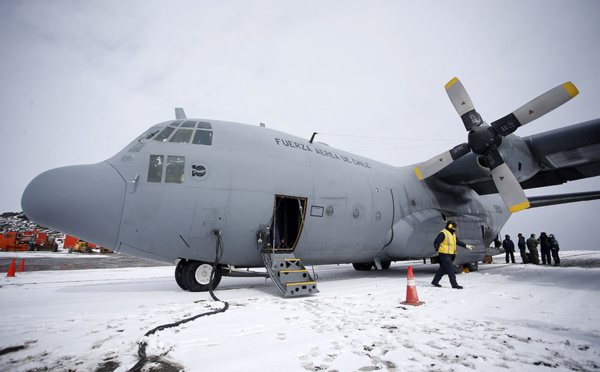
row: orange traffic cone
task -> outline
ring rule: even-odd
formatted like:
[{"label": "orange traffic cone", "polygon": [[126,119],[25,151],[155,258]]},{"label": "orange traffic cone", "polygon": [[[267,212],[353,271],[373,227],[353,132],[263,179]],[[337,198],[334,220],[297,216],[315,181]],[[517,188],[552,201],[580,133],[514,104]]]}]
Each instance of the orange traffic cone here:
[{"label": "orange traffic cone", "polygon": [[412,268],[413,267],[409,265],[407,275],[407,293],[406,297],[407,297],[406,301],[402,302],[401,304],[411,305],[415,306],[419,306],[426,303],[419,301],[415,284]]},{"label": "orange traffic cone", "polygon": [[21,262],[18,270],[16,271],[19,272],[24,272],[24,257]]},{"label": "orange traffic cone", "polygon": [[15,263],[16,259],[13,259],[8,271],[7,276],[8,277],[15,277]]}]

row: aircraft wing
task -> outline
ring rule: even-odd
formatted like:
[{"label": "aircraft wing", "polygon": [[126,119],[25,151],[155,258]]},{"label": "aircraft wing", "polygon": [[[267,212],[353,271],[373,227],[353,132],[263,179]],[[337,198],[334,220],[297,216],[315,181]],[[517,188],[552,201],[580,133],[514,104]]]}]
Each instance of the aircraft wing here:
[{"label": "aircraft wing", "polygon": [[[561,128],[521,138],[526,145],[533,159],[540,167],[539,171],[528,179],[518,180],[523,189],[536,188],[561,184],[566,182],[600,175],[600,118],[590,121]],[[451,185],[463,185],[468,186],[481,195],[497,193],[497,188],[487,172],[481,167],[476,165],[477,159],[475,154],[470,153],[450,165],[433,177],[431,186],[435,187],[436,183]]]},{"label": "aircraft wing", "polygon": [[600,119],[587,122],[523,138],[542,166],[542,170],[533,177],[521,183],[523,189],[562,184],[566,182],[600,175]]}]

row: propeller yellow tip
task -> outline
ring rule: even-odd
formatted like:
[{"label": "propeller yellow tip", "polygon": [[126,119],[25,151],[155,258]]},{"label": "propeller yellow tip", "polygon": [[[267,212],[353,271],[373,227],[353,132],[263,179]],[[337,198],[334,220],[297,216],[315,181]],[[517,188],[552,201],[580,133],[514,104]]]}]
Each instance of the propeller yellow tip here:
[{"label": "propeller yellow tip", "polygon": [[445,85],[445,89],[447,90],[448,89],[459,80],[457,79],[459,78],[455,77]]},{"label": "propeller yellow tip", "polygon": [[572,98],[579,94],[579,92],[572,82],[568,82],[564,84],[563,85],[563,86]]},{"label": "propeller yellow tip", "polygon": [[417,166],[414,170],[415,173],[419,180],[423,180],[423,178]]},{"label": "propeller yellow tip", "polygon": [[526,209],[530,207],[530,205],[529,201],[527,201],[511,207],[509,207],[509,211],[512,213],[513,213]]}]

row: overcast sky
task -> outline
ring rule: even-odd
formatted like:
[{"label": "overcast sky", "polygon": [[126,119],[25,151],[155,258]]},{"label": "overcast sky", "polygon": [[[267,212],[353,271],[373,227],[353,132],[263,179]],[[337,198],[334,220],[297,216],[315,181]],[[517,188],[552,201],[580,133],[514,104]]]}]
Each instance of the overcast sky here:
[{"label": "overcast sky", "polygon": [[[266,123],[268,127],[307,138],[315,131],[326,134],[316,138],[330,145],[397,166],[412,164],[429,158],[466,140],[464,128],[445,93],[444,85],[455,76],[461,79],[479,112],[490,123],[553,87],[572,80],[581,94],[562,107],[516,132],[520,135],[528,135],[600,117],[600,1],[590,1],[308,1],[0,1],[0,154],[5,164],[0,185],[0,211],[21,211],[20,196],[30,180],[45,170],[68,165],[100,162],[110,157],[153,124],[174,118],[173,107],[184,107],[188,117],[225,120],[253,124]],[[555,233],[564,249],[597,249],[598,201],[524,211],[514,215],[502,233]],[[600,177],[556,187],[526,191],[527,195],[600,190]]]}]

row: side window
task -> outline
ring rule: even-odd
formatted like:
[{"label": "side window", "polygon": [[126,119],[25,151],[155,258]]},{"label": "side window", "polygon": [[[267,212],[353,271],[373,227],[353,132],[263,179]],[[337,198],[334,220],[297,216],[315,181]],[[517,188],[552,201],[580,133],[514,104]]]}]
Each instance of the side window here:
[{"label": "side window", "polygon": [[162,178],[163,169],[164,163],[164,155],[150,155],[150,160],[148,174],[147,182],[161,182]]},{"label": "side window", "polygon": [[185,157],[181,156],[167,156],[167,160],[165,182],[168,183],[183,183],[184,177],[185,161]]}]

